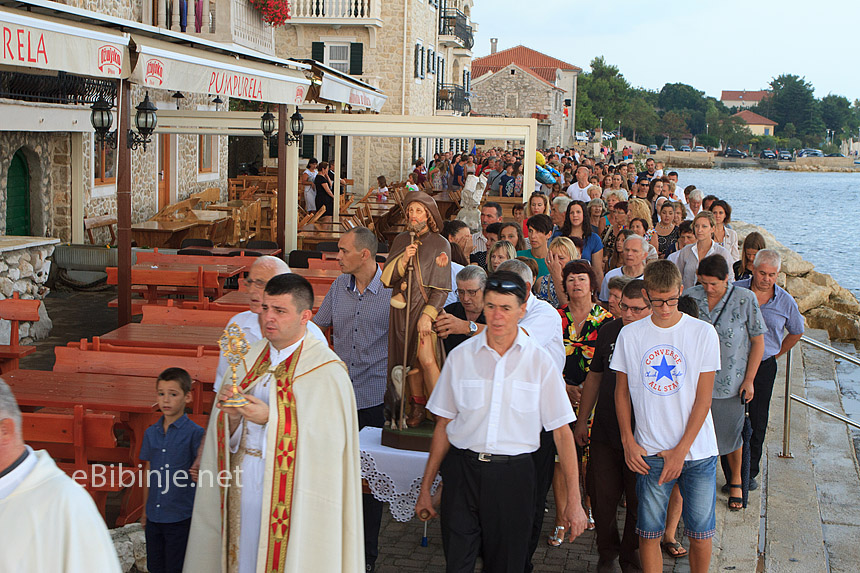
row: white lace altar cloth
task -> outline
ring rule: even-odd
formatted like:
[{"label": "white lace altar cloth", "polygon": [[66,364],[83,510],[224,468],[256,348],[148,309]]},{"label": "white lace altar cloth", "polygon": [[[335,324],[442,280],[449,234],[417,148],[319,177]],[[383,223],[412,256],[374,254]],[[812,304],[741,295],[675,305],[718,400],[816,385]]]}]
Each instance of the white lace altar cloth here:
[{"label": "white lace altar cloth", "polygon": [[[381,444],[382,428],[366,427],[360,431],[361,476],[368,484],[374,499],[390,503],[390,512],[394,519],[401,522],[409,522],[414,515],[414,509],[419,493],[424,471],[429,454],[425,452],[420,452],[390,448]],[[433,495],[441,481],[441,476],[437,475],[431,490]]]}]

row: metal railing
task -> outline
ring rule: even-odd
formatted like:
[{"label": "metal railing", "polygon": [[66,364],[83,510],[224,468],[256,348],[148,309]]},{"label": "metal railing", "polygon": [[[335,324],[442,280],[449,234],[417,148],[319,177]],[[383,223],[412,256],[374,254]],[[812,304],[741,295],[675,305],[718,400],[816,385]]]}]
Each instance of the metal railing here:
[{"label": "metal railing", "polygon": [[[784,458],[793,458],[790,449],[791,404],[792,400],[841,421],[854,428],[860,429],[860,423],[846,417],[807,400],[800,396],[791,393],[791,349],[786,354],[785,398],[784,409],[783,450],[778,456]],[[799,341],[829,353],[839,358],[860,367],[860,359],[843,352],[806,336],[802,336]]]},{"label": "metal railing", "polygon": [[274,39],[272,27],[263,21],[259,11],[251,5],[248,0],[204,0],[200,2],[187,2],[183,5],[177,0],[157,0],[154,6],[153,21],[158,27],[180,32],[209,40],[225,43],[233,43],[270,54],[274,54]]},{"label": "metal railing", "polygon": [[464,87],[456,84],[439,84],[437,92],[437,110],[450,110],[460,112],[465,112],[467,107],[468,101],[467,95]]},{"label": "metal railing", "polygon": [[116,96],[117,86],[116,82],[106,79],[77,76],[60,71],[56,76],[31,74],[9,71],[0,71],[0,97],[35,102],[85,105],[89,105],[99,100],[108,101],[112,106]]},{"label": "metal railing", "polygon": [[444,35],[453,36],[459,39],[463,44],[465,48],[471,49],[474,43],[473,28],[468,24],[468,20],[464,13],[457,9],[447,8],[440,10],[440,27],[439,34]]}]

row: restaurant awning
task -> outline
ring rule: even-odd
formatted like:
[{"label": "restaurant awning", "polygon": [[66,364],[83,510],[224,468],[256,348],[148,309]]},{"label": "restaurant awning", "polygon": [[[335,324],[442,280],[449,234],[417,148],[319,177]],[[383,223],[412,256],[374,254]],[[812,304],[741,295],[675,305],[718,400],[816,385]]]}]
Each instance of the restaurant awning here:
[{"label": "restaurant awning", "polygon": [[342,72],[314,60],[302,59],[297,61],[311,66],[311,70],[314,77],[314,83],[319,86],[318,91],[312,90],[308,95],[308,100],[324,100],[325,102],[342,103],[356,108],[379,112],[388,98],[383,92],[370,85]]},{"label": "restaurant awning", "polygon": [[56,71],[85,76],[118,79],[128,77],[130,70],[128,54],[128,34],[78,23],[72,24],[47,16],[28,14],[21,11],[0,8],[0,29],[2,36],[0,51],[0,65]]},{"label": "restaurant awning", "polygon": [[137,61],[131,75],[131,83],[156,88],[209,94],[254,101],[274,103],[296,104],[304,102],[310,82],[301,71],[257,62],[221,54],[185,47],[151,38],[132,35],[131,49],[137,56]]}]

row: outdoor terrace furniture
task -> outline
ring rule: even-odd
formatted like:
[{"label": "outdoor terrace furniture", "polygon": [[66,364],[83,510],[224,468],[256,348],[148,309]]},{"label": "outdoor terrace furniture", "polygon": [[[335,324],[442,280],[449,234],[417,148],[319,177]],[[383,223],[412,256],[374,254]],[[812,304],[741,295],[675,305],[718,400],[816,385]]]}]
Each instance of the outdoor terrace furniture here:
[{"label": "outdoor terrace furniture", "polygon": [[110,233],[111,238],[110,245],[115,245],[117,238],[113,226],[117,224],[117,217],[113,215],[105,214],[104,215],[89,217],[84,219],[84,227],[91,245],[96,243],[95,242],[93,234],[93,229],[95,229],[107,227]]},{"label": "outdoor terrace furniture", "polygon": [[131,228],[132,238],[138,245],[156,248],[160,247],[173,248],[178,248],[181,241],[189,235],[191,230],[197,225],[196,220],[168,221],[162,221],[150,220],[144,222],[133,224]]},{"label": "outdoor terrace furniture", "polygon": [[[217,292],[220,296],[222,288],[222,270],[225,278],[241,272],[243,267],[239,266],[217,265],[200,265],[172,263],[146,264],[147,263],[132,265],[131,274],[131,284],[144,288],[145,300],[149,303],[157,303],[160,289],[162,294],[196,293],[197,299],[201,300],[205,295],[207,289]],[[107,267],[107,284],[117,284],[118,274],[118,267]],[[178,290],[173,287],[178,287],[185,290]]]},{"label": "outdoor terrace furniture", "polygon": [[39,307],[42,301],[20,299],[18,292],[13,292],[12,297],[0,301],[0,319],[10,321],[10,343],[6,345],[0,345],[0,374],[18,368],[19,359],[37,351],[35,346],[19,345],[19,322],[24,321],[39,321]]},{"label": "outdoor terrace furniture", "polygon": [[141,322],[143,324],[182,325],[215,326],[224,328],[228,325],[229,321],[236,313],[235,311],[226,311],[207,309],[197,309],[183,308],[170,304],[174,301],[169,301],[167,306],[157,305],[145,305],[142,310],[143,316]]},{"label": "outdoor terrace furniture", "polygon": [[169,326],[154,324],[130,323],[100,337],[100,342],[115,346],[186,349],[196,349],[201,346],[204,350],[220,350],[218,342],[223,332],[223,327],[212,326],[178,325]]}]

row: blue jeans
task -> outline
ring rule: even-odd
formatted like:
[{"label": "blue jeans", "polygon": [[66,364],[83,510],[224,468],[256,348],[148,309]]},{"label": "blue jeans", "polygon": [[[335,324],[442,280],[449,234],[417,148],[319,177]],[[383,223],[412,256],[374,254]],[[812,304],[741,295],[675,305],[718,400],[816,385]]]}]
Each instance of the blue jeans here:
[{"label": "blue jeans", "polygon": [[682,513],[687,537],[694,539],[707,539],[715,536],[716,476],[717,455],[699,460],[685,461],[680,475],[677,479],[658,485],[664,462],[663,458],[656,456],[643,456],[650,469],[647,475],[637,475],[637,493],[639,500],[636,534],[645,539],[662,538],[665,528],[667,509],[672,489],[677,481],[684,502]]}]

